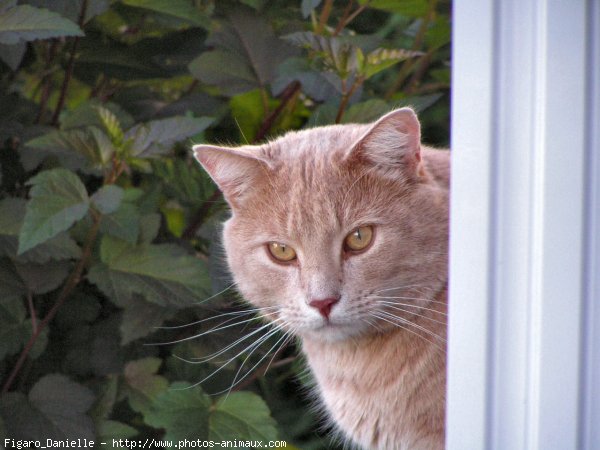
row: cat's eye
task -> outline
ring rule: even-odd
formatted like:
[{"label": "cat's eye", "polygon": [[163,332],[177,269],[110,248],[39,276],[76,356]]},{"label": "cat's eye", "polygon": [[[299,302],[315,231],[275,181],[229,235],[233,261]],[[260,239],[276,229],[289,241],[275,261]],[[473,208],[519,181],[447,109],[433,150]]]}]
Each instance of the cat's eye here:
[{"label": "cat's eye", "polygon": [[373,238],[373,228],[370,226],[363,226],[357,228],[346,236],[344,244],[346,249],[352,251],[358,252],[364,250],[368,247],[371,242]]},{"label": "cat's eye", "polygon": [[274,242],[270,242],[267,246],[269,252],[273,258],[279,262],[283,262],[285,263],[290,262],[296,259],[297,257],[295,250],[291,247],[285,244],[281,243]]}]

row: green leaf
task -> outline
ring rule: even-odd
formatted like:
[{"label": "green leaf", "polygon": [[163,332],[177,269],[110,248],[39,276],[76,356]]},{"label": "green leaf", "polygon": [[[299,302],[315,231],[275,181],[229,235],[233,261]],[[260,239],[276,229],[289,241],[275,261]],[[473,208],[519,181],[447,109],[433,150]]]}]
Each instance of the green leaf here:
[{"label": "green leaf", "polygon": [[44,150],[52,154],[56,154],[74,152],[79,154],[86,158],[90,166],[95,167],[101,167],[107,164],[115,150],[109,137],[98,128],[92,126],[85,129],[75,129],[64,131],[54,131],[38,137],[26,142],[26,146],[31,148]]},{"label": "green leaf", "polygon": [[26,50],[26,42],[20,42],[12,45],[0,44],[0,59],[8,65],[13,71],[17,70],[22,60]]},{"label": "green leaf", "polygon": [[[168,389],[156,397],[151,406],[144,414],[144,422],[152,427],[165,429],[164,440],[182,440],[209,439],[209,432],[208,428],[210,399],[200,388],[190,388],[190,383],[175,382]],[[237,437],[229,433],[227,440]]]},{"label": "green leaf", "polygon": [[338,75],[343,80],[349,78],[357,69],[359,64],[360,48],[341,38],[330,36],[319,35],[312,32],[297,32],[284,36],[285,40],[297,46],[308,49],[313,52],[313,57],[320,61],[324,65],[324,69],[331,71]]},{"label": "green leaf", "polygon": [[100,231],[105,234],[121,239],[134,245],[138,240],[140,229],[140,217],[139,208],[135,205],[126,201],[122,201],[118,209],[115,211],[102,217],[100,224]]},{"label": "green leaf", "polygon": [[429,9],[429,4],[428,0],[404,0],[400,1],[396,0],[359,0],[359,4],[366,4],[370,7],[386,11],[403,15],[409,17],[420,17],[426,15]]},{"label": "green leaf", "polygon": [[63,232],[43,243],[31,249],[16,257],[18,245],[18,236],[22,225],[26,210],[26,201],[23,199],[11,198],[0,200],[0,256],[5,255],[17,260],[22,263],[27,262],[31,262],[43,264],[53,260],[58,260],[76,258],[81,257],[81,251],[73,239],[67,234]]},{"label": "green leaf", "polygon": [[42,294],[50,292],[59,287],[67,277],[71,268],[71,263],[68,261],[59,261],[51,264],[23,263],[15,262],[15,267],[17,272],[27,288],[34,294]]},{"label": "green leaf", "polygon": [[378,99],[371,99],[364,102],[353,104],[345,113],[342,120],[343,123],[368,123],[373,121],[390,111],[390,107],[384,100]]},{"label": "green leaf", "polygon": [[73,439],[81,438],[91,440],[95,438],[93,421],[85,414],[94,401],[94,396],[90,390],[62,375],[56,374],[43,376],[32,388],[28,396],[18,393],[10,393],[0,398],[0,413],[13,439],[21,439],[39,440],[44,442],[48,439],[56,440]]},{"label": "green leaf", "polygon": [[98,106],[97,108],[99,117],[104,128],[107,132],[114,146],[118,149],[123,145],[124,134],[118,119],[116,115],[113,112],[106,108]]},{"label": "green leaf", "polygon": [[272,86],[273,94],[278,95],[282,92],[289,83],[295,80],[299,81],[302,86],[302,92],[311,98],[319,102],[325,101],[341,94],[341,81],[335,74],[328,72],[321,72],[312,67],[309,60],[299,57],[295,57],[288,59],[279,66],[278,71],[278,77],[274,81]]},{"label": "green leaf", "polygon": [[206,16],[198,10],[190,0],[120,0],[127,5],[150,10],[177,18],[208,29],[210,22],[207,16]]},{"label": "green leaf", "polygon": [[302,0],[301,5],[301,10],[303,18],[308,18],[313,10],[318,7],[321,2],[321,0]]},{"label": "green leaf", "polygon": [[100,129],[104,128],[105,124],[100,115],[100,111],[107,111],[114,116],[116,121],[125,129],[130,128],[134,123],[133,117],[116,103],[108,102],[103,103],[94,98],[83,103],[73,110],[64,111],[61,115],[60,119],[61,129],[64,130],[93,126]]},{"label": "green leaf", "polygon": [[240,141],[245,142],[252,142],[260,128],[265,114],[261,91],[257,89],[241,94],[237,95],[231,98],[230,103],[231,114],[239,128],[240,136]]},{"label": "green leaf", "polygon": [[242,391],[223,396],[212,409],[209,421],[210,427],[210,439],[215,441],[236,439],[243,440],[259,440],[264,442],[277,439],[278,434],[275,422],[271,416],[269,409],[262,398],[253,393]]},{"label": "green leaf", "polygon": [[121,334],[121,344],[125,345],[135,340],[148,335],[153,332],[167,320],[173,317],[177,311],[176,309],[163,307],[149,302],[137,295],[133,295],[129,300],[124,310],[122,321],[120,328]]},{"label": "green leaf", "polygon": [[378,48],[367,55],[361,68],[360,72],[363,77],[367,79],[380,72],[404,60],[421,55],[423,53],[414,51],[402,49],[390,49]]},{"label": "green leaf", "polygon": [[205,263],[199,259],[189,255],[180,247],[172,244],[150,245],[146,244],[135,246],[105,235],[102,240],[100,250],[102,262],[93,266],[88,275],[90,281],[94,283],[119,306],[126,307],[133,293],[140,294],[147,300],[161,306],[186,307],[210,292],[210,284]]},{"label": "green leaf", "polygon": [[[0,360],[4,358],[8,355],[16,354],[30,338],[30,328],[26,320],[26,311],[21,297],[11,296],[4,294],[0,297]],[[0,284],[2,281],[2,268],[0,259]]]},{"label": "green leaf", "polygon": [[127,396],[131,407],[134,411],[144,413],[148,410],[155,399],[162,393],[168,389],[168,381],[163,377],[156,374],[163,361],[158,358],[145,358],[127,363],[124,370],[125,390]]},{"label": "green leaf", "polygon": [[125,447],[121,447],[113,444],[118,444],[120,440],[129,439],[139,434],[139,431],[127,424],[111,420],[102,420],[97,427],[98,440],[101,442],[106,442],[106,445],[102,445],[101,448],[106,449],[116,449],[127,448]]},{"label": "green leaf", "polygon": [[22,254],[26,251],[68,229],[77,221],[84,217],[89,207],[89,199],[85,187],[77,175],[65,169],[60,168],[42,172],[27,182],[32,186],[24,220],[20,233],[18,253]]},{"label": "green leaf", "polygon": [[0,13],[0,43],[5,44],[16,44],[22,41],[29,41],[64,36],[83,36],[82,30],[73,22],[55,13],[45,9],[36,8],[28,5],[19,5]]},{"label": "green leaf", "polygon": [[144,158],[167,153],[175,143],[184,139],[189,138],[205,130],[215,120],[207,117],[196,118],[180,116],[166,119],[151,121],[143,124],[137,125],[126,132],[125,136],[125,140],[132,139],[131,150],[131,155],[140,158]]},{"label": "green leaf", "polygon": [[[215,191],[215,185],[203,170],[199,170],[199,168],[195,161],[184,161],[180,159],[154,159],[152,163],[153,174],[159,177],[164,183],[164,190],[167,195],[176,199],[184,206],[197,207],[203,204]],[[233,117],[239,117],[237,114]]]},{"label": "green leaf", "polygon": [[285,58],[294,54],[293,50],[283,41],[275,35],[270,25],[265,19],[250,10],[232,13],[228,21],[220,25],[207,41],[207,45],[213,45],[216,49],[204,53],[190,63],[189,68],[192,75],[204,83],[218,86],[225,94],[230,96],[258,88],[265,88],[275,77],[277,67]]},{"label": "green leaf", "polygon": [[102,187],[91,196],[91,201],[98,211],[103,214],[110,214],[118,210],[119,207],[123,198],[123,189],[115,185],[106,185]]},{"label": "green leaf", "polygon": [[31,4],[29,5],[42,8],[44,7],[65,17],[75,22],[78,22],[84,1],[86,4],[84,23],[86,23],[95,16],[104,13],[109,7],[109,0],[95,0],[91,1],[87,0],[54,0],[50,1],[46,0],[26,0],[21,2]]}]

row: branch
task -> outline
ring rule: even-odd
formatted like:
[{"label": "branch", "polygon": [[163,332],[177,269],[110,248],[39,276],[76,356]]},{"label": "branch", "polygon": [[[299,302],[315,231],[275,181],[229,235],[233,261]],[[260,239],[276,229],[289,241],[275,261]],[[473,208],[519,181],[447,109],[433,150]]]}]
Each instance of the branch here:
[{"label": "branch", "polygon": [[295,79],[288,85],[280,95],[281,102],[263,121],[252,143],[254,143],[262,140],[271,128],[277,118],[290,101],[301,89],[301,83]]},{"label": "branch", "polygon": [[319,20],[316,31],[315,30],[316,34],[321,34],[323,31],[331,13],[333,5],[333,0],[326,0],[320,15]]},{"label": "branch", "polygon": [[342,84],[343,92],[341,101],[338,110],[335,121],[336,124],[339,124],[341,121],[346,108],[349,101],[356,90],[364,81],[364,77],[357,77],[350,89],[346,93],[345,88],[345,80],[342,80]]},{"label": "branch", "polygon": [[37,327],[22,351],[10,375],[2,388],[1,395],[7,393],[26,360],[28,355],[41,333],[54,317],[59,309],[80,281],[84,269],[91,256],[96,237],[99,230],[101,216],[95,213],[93,224],[88,233],[85,243],[82,256],[75,268],[71,273],[53,306]]},{"label": "branch", "polygon": [[[66,99],[66,95],[68,86],[72,77],[76,54],[80,38],[79,36],[74,38],[67,67],[61,88],[60,95],[52,119],[51,123],[54,127],[58,125],[58,120]],[[88,0],[83,0],[78,21],[79,26],[82,28],[85,20],[85,16]]]},{"label": "branch", "polygon": [[198,229],[203,223],[205,219],[213,204],[218,202],[222,199],[222,195],[220,191],[216,189],[209,199],[204,202],[194,215],[190,223],[182,233],[182,238],[187,240],[192,239],[195,235]]},{"label": "branch", "polygon": [[367,8],[369,2],[367,2],[360,6],[351,14],[347,16],[345,14],[331,36],[336,36],[365,9]]}]

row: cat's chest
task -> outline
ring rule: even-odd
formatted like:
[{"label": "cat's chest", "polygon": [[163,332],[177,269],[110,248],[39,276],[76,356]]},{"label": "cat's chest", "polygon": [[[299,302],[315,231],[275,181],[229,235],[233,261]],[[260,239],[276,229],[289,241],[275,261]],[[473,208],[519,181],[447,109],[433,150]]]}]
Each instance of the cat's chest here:
[{"label": "cat's chest", "polygon": [[[347,349],[337,352],[330,348],[317,348],[305,344],[304,348],[311,369],[316,379],[320,396],[331,418],[344,433],[365,448],[398,449],[438,448],[435,442],[439,436],[429,440],[430,429],[428,423],[420,423],[423,417],[432,415],[429,409],[432,404],[440,401],[434,397],[438,395],[434,385],[429,395],[421,395],[427,369],[427,361],[410,354],[399,354],[398,350],[387,346],[377,346],[367,349]],[[443,387],[443,378],[434,384]],[[441,414],[438,410],[434,414]]]}]

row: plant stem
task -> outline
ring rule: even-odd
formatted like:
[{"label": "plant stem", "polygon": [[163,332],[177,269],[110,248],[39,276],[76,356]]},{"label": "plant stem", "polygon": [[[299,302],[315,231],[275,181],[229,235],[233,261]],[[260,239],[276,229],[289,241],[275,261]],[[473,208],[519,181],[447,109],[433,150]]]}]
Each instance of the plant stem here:
[{"label": "plant stem", "polygon": [[[428,12],[422,20],[410,50],[417,51],[422,47],[426,32],[429,25],[435,16],[435,9],[437,4],[437,0],[430,0]],[[424,55],[417,60],[411,59],[407,59],[402,65],[398,73],[398,76],[393,85],[388,90],[385,95],[386,100],[389,100],[401,87],[412,70],[426,55]]]},{"label": "plant stem", "polygon": [[335,120],[335,124],[339,124],[341,121],[346,108],[349,101],[356,90],[364,81],[364,77],[357,77],[356,79],[348,91],[346,91],[346,85],[345,80],[342,80],[342,91],[343,89],[342,98],[337,113]]},{"label": "plant stem", "polygon": [[272,127],[275,121],[292,98],[300,92],[301,86],[300,82],[294,79],[284,90],[280,95],[281,102],[263,121],[256,135],[253,140],[253,142],[261,141]]},{"label": "plant stem", "polygon": [[319,20],[316,31],[315,30],[316,34],[322,34],[323,31],[326,25],[332,10],[333,4],[333,0],[326,0],[320,15]]},{"label": "plant stem", "polygon": [[333,33],[332,36],[336,36],[353,20],[362,12],[367,8],[368,4],[368,2],[358,7],[353,13],[346,17],[343,17]]},{"label": "plant stem", "polygon": [[[72,77],[76,54],[80,39],[80,37],[78,36],[74,38],[68,62],[60,92],[60,95],[52,119],[51,123],[54,127],[58,125],[58,120],[66,99],[67,89]],[[88,0],[83,0],[78,23],[82,29],[84,23]]]},{"label": "plant stem", "polygon": [[28,289],[27,293],[27,297],[28,307],[30,313],[32,325],[32,332],[35,334],[37,331],[37,319],[35,307],[33,303],[33,298],[31,290]]},{"label": "plant stem", "polygon": [[82,256],[67,280],[56,301],[34,332],[22,351],[10,375],[2,388],[1,395],[7,393],[26,360],[28,355],[41,333],[54,317],[59,309],[80,281],[84,269],[91,256],[93,248],[99,229],[101,216],[95,213],[93,223],[86,238]]}]

